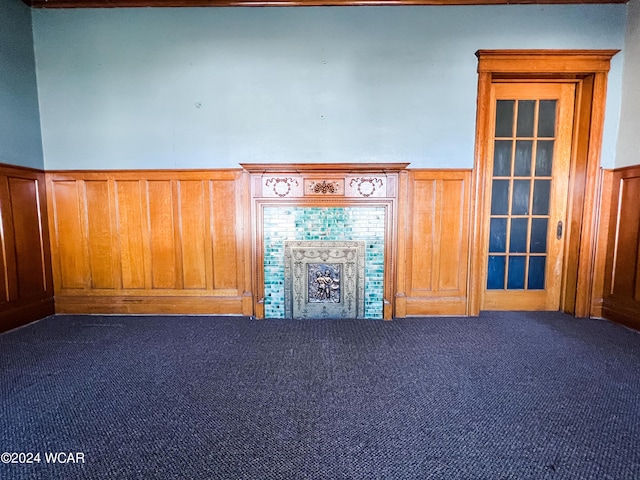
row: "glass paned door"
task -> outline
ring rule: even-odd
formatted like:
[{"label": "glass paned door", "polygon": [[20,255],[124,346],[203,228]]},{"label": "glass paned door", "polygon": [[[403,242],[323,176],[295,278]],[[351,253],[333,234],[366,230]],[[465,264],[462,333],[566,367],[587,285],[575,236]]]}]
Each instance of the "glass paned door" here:
[{"label": "glass paned door", "polygon": [[486,188],[488,199],[485,212],[486,262],[486,281],[482,309],[535,310],[557,310],[559,303],[563,250],[563,239],[571,147],[574,95],[574,86],[570,84],[493,84],[492,99],[492,132],[487,165],[488,171]]}]

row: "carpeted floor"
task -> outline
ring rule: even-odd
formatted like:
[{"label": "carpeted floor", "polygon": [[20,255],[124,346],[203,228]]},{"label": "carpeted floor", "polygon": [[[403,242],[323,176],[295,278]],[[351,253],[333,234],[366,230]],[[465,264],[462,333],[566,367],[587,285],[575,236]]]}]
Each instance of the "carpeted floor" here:
[{"label": "carpeted floor", "polygon": [[[56,316],[0,336],[0,452],[40,453],[40,463],[0,464],[0,479],[533,479],[640,479],[640,333],[599,320],[579,320],[557,313],[486,313],[478,318],[434,318],[382,321],[258,321],[237,317],[172,317]],[[68,464],[48,463],[55,452],[77,453]],[[69,460],[68,454],[55,459]]]}]

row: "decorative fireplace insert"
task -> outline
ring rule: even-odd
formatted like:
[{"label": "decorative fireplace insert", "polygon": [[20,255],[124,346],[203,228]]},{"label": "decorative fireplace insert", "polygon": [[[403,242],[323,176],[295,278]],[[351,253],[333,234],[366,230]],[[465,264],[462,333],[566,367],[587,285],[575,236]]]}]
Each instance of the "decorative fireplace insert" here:
[{"label": "decorative fireplace insert", "polygon": [[311,319],[318,318],[364,318],[365,256],[365,241],[284,241],[285,263],[285,318]]}]

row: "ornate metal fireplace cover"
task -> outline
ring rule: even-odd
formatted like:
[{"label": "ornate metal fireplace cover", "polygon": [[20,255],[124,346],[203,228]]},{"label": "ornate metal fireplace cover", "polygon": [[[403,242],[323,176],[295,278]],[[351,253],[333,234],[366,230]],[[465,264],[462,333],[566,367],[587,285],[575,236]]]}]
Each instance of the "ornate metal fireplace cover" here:
[{"label": "ornate metal fireplace cover", "polygon": [[361,241],[284,241],[285,267],[285,317],[306,319],[325,318],[364,318],[365,242]]}]

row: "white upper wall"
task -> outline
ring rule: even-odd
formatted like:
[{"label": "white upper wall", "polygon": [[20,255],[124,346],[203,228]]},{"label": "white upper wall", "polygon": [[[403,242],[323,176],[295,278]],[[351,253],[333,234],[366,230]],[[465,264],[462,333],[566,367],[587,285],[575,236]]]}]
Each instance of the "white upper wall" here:
[{"label": "white upper wall", "polygon": [[0,163],[44,169],[37,93],[30,8],[19,0],[0,0]]},{"label": "white upper wall", "polygon": [[[623,48],[627,7],[623,5],[526,5],[431,7],[224,8],[32,10],[46,169],[193,168],[232,168],[243,162],[411,162],[411,168],[473,167],[477,82],[475,50],[483,49],[528,48],[613,49]],[[610,76],[602,161],[604,167],[614,166],[622,72],[622,54],[613,59]]]},{"label": "white upper wall", "polygon": [[625,44],[622,89],[622,104],[615,167],[622,167],[640,164],[640,0],[631,0],[628,4],[628,17]]}]

